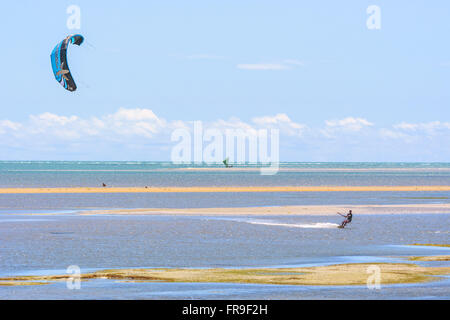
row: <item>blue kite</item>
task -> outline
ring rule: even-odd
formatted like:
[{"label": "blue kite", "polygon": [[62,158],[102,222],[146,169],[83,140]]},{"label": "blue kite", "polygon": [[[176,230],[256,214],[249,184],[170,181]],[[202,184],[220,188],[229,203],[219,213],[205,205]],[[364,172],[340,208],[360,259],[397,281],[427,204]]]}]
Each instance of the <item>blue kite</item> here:
[{"label": "blue kite", "polygon": [[66,38],[56,45],[51,54],[51,60],[53,72],[56,79],[64,88],[71,92],[76,91],[77,87],[71,75],[67,61],[67,51],[69,43],[74,44],[78,46],[82,44],[84,40],[83,36],[78,34],[74,34],[66,37]]}]

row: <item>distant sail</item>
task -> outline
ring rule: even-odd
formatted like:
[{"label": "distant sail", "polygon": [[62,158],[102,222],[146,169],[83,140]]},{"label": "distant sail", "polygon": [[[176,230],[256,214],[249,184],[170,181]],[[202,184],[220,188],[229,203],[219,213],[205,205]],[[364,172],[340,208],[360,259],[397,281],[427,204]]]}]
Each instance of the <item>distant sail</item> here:
[{"label": "distant sail", "polygon": [[224,164],[227,168],[232,167],[229,163],[229,158],[228,157],[224,160],[223,161]]}]

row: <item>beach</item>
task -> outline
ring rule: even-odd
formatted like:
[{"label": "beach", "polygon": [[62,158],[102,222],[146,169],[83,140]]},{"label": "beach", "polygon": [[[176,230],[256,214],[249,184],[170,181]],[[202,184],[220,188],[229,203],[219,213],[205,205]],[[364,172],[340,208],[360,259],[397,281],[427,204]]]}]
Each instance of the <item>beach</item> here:
[{"label": "beach", "polygon": [[[350,299],[408,299],[434,296],[440,299],[450,299],[448,234],[450,230],[450,166],[446,164],[414,165],[332,164],[284,164],[287,168],[274,176],[261,176],[256,170],[229,170],[205,168],[182,168],[165,163],[90,163],[80,162],[0,163],[0,297],[23,299],[189,299],[335,299],[344,295]],[[65,284],[71,275],[66,272],[70,266],[80,268],[81,290],[69,290]],[[367,288],[368,270],[381,270],[381,290],[375,291]],[[353,210],[353,221],[344,229],[338,228],[343,219],[337,212],[344,213]]]},{"label": "beach", "polygon": [[[201,300],[195,303],[155,303],[168,318],[220,317],[257,315],[248,303],[214,303],[219,300],[450,300],[450,79],[449,1],[338,1],[123,1],[18,1],[2,1],[1,19],[4,45],[1,51],[0,174],[0,300]],[[288,310],[279,303],[256,303],[260,318],[276,318],[278,311]],[[294,313],[304,312],[302,304],[320,312],[315,303],[292,303]],[[337,306],[328,311],[337,313]]]}]

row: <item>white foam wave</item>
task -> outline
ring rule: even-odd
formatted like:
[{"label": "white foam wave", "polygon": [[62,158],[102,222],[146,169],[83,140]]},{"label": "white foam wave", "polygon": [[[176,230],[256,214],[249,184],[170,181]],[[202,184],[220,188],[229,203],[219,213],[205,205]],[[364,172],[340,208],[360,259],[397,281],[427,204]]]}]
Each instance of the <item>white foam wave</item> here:
[{"label": "white foam wave", "polygon": [[294,228],[336,228],[340,225],[333,223],[315,223],[299,224],[281,223],[273,221],[265,221],[250,220],[246,221],[243,221],[252,224],[262,225],[275,226],[287,227]]}]

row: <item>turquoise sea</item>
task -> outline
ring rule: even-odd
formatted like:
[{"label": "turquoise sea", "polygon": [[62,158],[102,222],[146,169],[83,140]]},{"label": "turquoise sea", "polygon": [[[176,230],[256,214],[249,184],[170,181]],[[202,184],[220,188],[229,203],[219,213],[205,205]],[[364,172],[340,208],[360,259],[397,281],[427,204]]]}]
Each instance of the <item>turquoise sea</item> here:
[{"label": "turquoise sea", "polygon": [[[259,170],[248,170],[256,165],[235,165],[231,171],[224,170],[223,165],[175,165],[168,162],[52,162],[2,161],[0,165],[0,188],[53,187],[100,187],[104,182],[108,187],[179,186],[319,186],[421,185],[450,185],[450,163],[281,163],[279,172],[274,175],[261,175]],[[322,192],[294,193],[288,191],[278,193],[233,193],[225,195],[213,193],[121,194],[51,194],[8,195],[0,194],[0,209],[57,209],[130,208],[164,207],[173,208],[210,207],[273,206],[280,205],[345,204],[394,204],[417,203],[449,203],[448,192],[424,192],[419,195],[415,192],[336,192],[332,193]]]},{"label": "turquoise sea", "polygon": [[[110,186],[196,186],[261,186],[338,185],[444,185],[450,182],[450,163],[326,163],[292,162],[279,164],[280,170],[276,175],[261,175],[258,170],[249,171],[248,168],[259,168],[257,164],[233,164],[233,170],[226,172],[222,164],[209,165],[192,164],[178,165],[167,162],[93,162],[29,161],[0,161],[0,187],[68,187],[99,186],[104,183]],[[202,169],[207,168],[212,170],[205,171],[188,169]],[[220,169],[214,172],[214,168]]]}]

